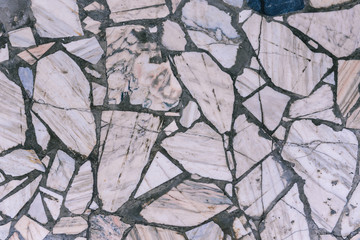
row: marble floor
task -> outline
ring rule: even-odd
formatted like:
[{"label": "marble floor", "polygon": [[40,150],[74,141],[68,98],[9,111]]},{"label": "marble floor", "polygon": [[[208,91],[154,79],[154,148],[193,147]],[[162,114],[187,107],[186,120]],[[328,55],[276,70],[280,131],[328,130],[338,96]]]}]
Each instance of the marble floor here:
[{"label": "marble floor", "polygon": [[359,151],[360,129],[360,0],[52,0],[0,0],[0,240],[311,240],[360,240],[360,194]]}]

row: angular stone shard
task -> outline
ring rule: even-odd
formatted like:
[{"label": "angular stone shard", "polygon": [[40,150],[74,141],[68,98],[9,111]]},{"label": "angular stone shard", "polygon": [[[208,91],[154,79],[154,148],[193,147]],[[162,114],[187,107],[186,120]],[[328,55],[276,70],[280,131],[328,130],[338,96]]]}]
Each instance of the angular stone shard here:
[{"label": "angular stone shard", "polygon": [[135,198],[154,188],[162,184],[182,173],[182,171],[168,159],[162,154],[162,153],[158,152],[155,156],[153,161],[150,166],[136,193]]},{"label": "angular stone shard", "polygon": [[304,212],[304,206],[300,200],[298,191],[297,186],[294,186],[275,206],[269,213],[266,217],[265,222],[265,229],[261,233],[261,239],[281,239],[296,240],[300,239],[305,240],[311,240],[308,228],[308,224]]},{"label": "angular stone shard", "polygon": [[99,29],[101,25],[101,23],[92,19],[91,17],[87,16],[83,21],[83,22],[86,26],[85,25],[84,29],[91,32],[95,34],[98,34],[100,31],[100,29]]},{"label": "angular stone shard", "polygon": [[256,216],[260,217],[263,213],[271,204],[275,199],[288,184],[286,180],[284,175],[284,171],[281,166],[277,163],[273,157],[269,157],[264,161],[251,172],[235,186],[236,192],[241,209],[244,209],[247,215],[254,217]]},{"label": "angular stone shard", "polygon": [[86,11],[101,11],[105,10],[105,7],[101,4],[95,1],[94,2],[88,5],[83,9]]},{"label": "angular stone shard", "polygon": [[103,151],[99,153],[100,161],[97,183],[99,196],[103,204],[103,209],[110,212],[114,212],[126,202],[135,188],[140,179],[143,168],[148,161],[150,151],[157,137],[160,126],[160,119],[149,114],[130,112],[105,111],[102,116],[102,120],[108,124],[101,129],[101,138],[100,142],[103,147]]},{"label": "angular stone shard", "polygon": [[267,86],[266,87],[254,95],[243,103],[244,106],[260,121],[262,121],[265,126],[271,131],[275,129],[279,124],[283,115],[285,109],[290,98],[290,97],[286,95],[276,91],[271,88]]},{"label": "angular stone shard", "polygon": [[51,137],[50,136],[47,130],[47,129],[41,121],[31,112],[32,120],[33,125],[35,129],[35,134],[37,142],[43,149],[46,149],[49,141]]},{"label": "angular stone shard", "polygon": [[318,8],[329,7],[333,5],[341,4],[347,2],[351,1],[349,0],[326,0],[328,1],[320,0],[310,0],[310,5],[315,8]]},{"label": "angular stone shard", "polygon": [[204,123],[197,123],[189,130],[183,133],[178,133],[171,137],[165,139],[161,144],[170,155],[171,156],[182,164],[186,170],[193,174],[197,174],[203,177],[211,178],[228,181],[232,181],[232,177],[227,165],[223,142],[221,136]]},{"label": "angular stone shard", "polygon": [[8,236],[10,231],[11,223],[10,221],[9,223],[2,225],[0,225],[0,239],[6,239]]},{"label": "angular stone shard", "polygon": [[252,232],[252,230],[249,226],[245,226],[251,224],[251,221],[249,221],[243,216],[241,216],[237,218],[234,221],[232,226],[235,234],[235,236],[237,239],[250,240],[255,240],[255,238]]},{"label": "angular stone shard", "polygon": [[86,161],[80,168],[72,183],[65,200],[65,205],[72,213],[77,214],[82,214],[86,210],[87,206],[91,200],[93,191],[93,186],[94,182],[93,178],[93,174],[90,161]]},{"label": "angular stone shard", "polygon": [[28,202],[35,192],[38,187],[39,184],[42,177],[43,176],[38,176],[37,178],[27,185],[23,187],[23,188],[12,195],[6,198],[1,202],[0,203],[0,211],[4,214],[12,218],[14,218],[25,204]]},{"label": "angular stone shard", "polygon": [[9,38],[10,42],[13,47],[29,47],[35,45],[37,45],[36,44],[32,31],[30,27],[24,27],[26,28],[22,28],[9,32]]},{"label": "angular stone shard", "polygon": [[164,128],[164,131],[167,136],[168,136],[174,132],[178,130],[178,128],[175,121],[172,121],[168,126]]},{"label": "angular stone shard", "polygon": [[[311,13],[303,13],[291,15],[288,19],[288,23],[293,27],[298,29],[316,41],[326,49],[328,50],[337,57],[344,57],[349,55],[355,51],[356,49],[360,47],[360,26],[356,23],[360,21],[360,5],[355,5],[353,8],[335,11]],[[334,1],[323,1],[322,2],[330,3]]]},{"label": "angular stone shard", "polygon": [[21,184],[26,180],[27,180],[27,176],[26,178],[19,180],[14,180],[7,182],[7,183],[0,186],[0,200],[4,198],[6,196]]},{"label": "angular stone shard", "polygon": [[149,108],[155,110],[165,111],[177,105],[182,91],[181,87],[177,80],[173,74],[168,60],[162,60],[160,49],[156,43],[148,42],[140,36],[146,36],[145,27],[129,25],[125,26],[109,28],[106,29],[107,47],[107,55],[106,64],[108,79],[108,90],[109,100],[114,100],[116,104],[120,103],[123,94],[127,93],[130,97],[130,103],[135,105],[139,104],[145,108]]},{"label": "angular stone shard", "polygon": [[30,216],[37,221],[43,224],[46,224],[48,220],[40,194],[38,193],[30,207],[29,211],[28,212],[29,216]]},{"label": "angular stone shard", "polygon": [[243,0],[223,0],[224,2],[235,7],[241,8],[243,4]]},{"label": "angular stone shard", "polygon": [[178,226],[194,226],[203,222],[224,210],[233,204],[231,202],[215,184],[198,183],[186,180],[179,185],[173,188],[167,193],[145,207],[140,213],[147,221],[162,224]]},{"label": "angular stone shard", "polygon": [[136,224],[134,227],[129,233],[126,239],[127,240],[140,240],[144,239],[169,240],[185,240],[184,236],[183,236],[176,232],[171,230],[156,227],[140,225]]},{"label": "angular stone shard", "polygon": [[236,177],[239,177],[243,174],[266,155],[271,152],[272,145],[271,141],[259,135],[260,130],[257,125],[247,122],[245,115],[240,115],[235,121],[234,125],[234,129],[236,132],[236,136],[234,137],[233,144],[234,153],[237,166],[236,171]]},{"label": "angular stone shard", "polygon": [[95,124],[93,115],[90,109],[90,98],[89,100],[90,88],[89,83],[76,63],[61,50],[42,59],[38,62],[34,95],[35,102],[32,109],[44,120],[60,139],[70,148],[84,155],[89,155],[96,143]]},{"label": "angular stone shard", "polygon": [[192,101],[190,101],[183,110],[182,113],[180,120],[180,124],[187,128],[189,128],[193,123],[193,122],[197,120],[201,115],[198,109],[198,107],[196,103]]},{"label": "angular stone shard", "polygon": [[120,2],[116,0],[107,0],[107,2],[111,11],[110,17],[115,23],[121,22],[140,19],[153,19],[165,17],[169,14],[169,10],[166,5],[165,0],[144,0]]},{"label": "angular stone shard", "polygon": [[0,98],[4,103],[0,105],[0,127],[1,131],[0,138],[0,152],[17,145],[25,143],[25,133],[27,126],[24,106],[24,102],[21,91],[20,87],[11,81],[0,71],[0,89],[3,89],[0,92]]},{"label": "angular stone shard", "polygon": [[17,232],[14,232],[9,239],[10,240],[20,240],[19,235]]},{"label": "angular stone shard", "polygon": [[78,216],[76,217],[64,217],[59,220],[59,222],[57,222],[52,231],[54,235],[55,234],[63,234],[74,235],[82,232],[87,229],[88,225],[87,221],[82,218],[83,217]]},{"label": "angular stone shard", "polygon": [[186,232],[186,235],[189,240],[201,240],[205,239],[210,240],[216,240],[223,239],[224,235],[224,234],[219,226],[213,222],[208,222],[210,223],[205,224]]},{"label": "angular stone shard", "polygon": [[335,116],[333,106],[334,108],[333,93],[331,87],[328,85],[324,85],[318,89],[306,98],[300,99],[292,103],[290,108],[289,115],[292,118],[296,118],[317,119],[324,120],[334,122],[341,125],[341,120]]},{"label": "angular stone shard", "polygon": [[40,187],[40,191],[44,193],[44,197],[43,198],[50,213],[54,220],[57,220],[60,214],[61,207],[63,203],[63,196],[47,189],[42,187]]},{"label": "angular stone shard", "polygon": [[347,61],[341,60],[338,63],[338,75],[337,98],[337,103],[344,117],[346,117],[352,108],[358,100],[360,96],[358,88],[360,81],[360,60],[351,60]]},{"label": "angular stone shard", "polygon": [[99,106],[97,105],[102,105],[104,104],[104,100],[106,96],[106,87],[103,86],[95,83],[92,83],[92,88],[93,100],[93,104]]},{"label": "angular stone shard", "polygon": [[59,149],[57,153],[56,154],[48,176],[46,185],[49,187],[59,191],[64,191],[67,187],[75,169],[75,160],[68,155],[64,152],[60,150]]},{"label": "angular stone shard", "polygon": [[177,69],[185,86],[197,101],[201,108],[205,116],[217,128],[220,133],[223,133],[230,130],[231,126],[234,100],[233,82],[230,76],[222,71],[210,57],[204,53],[194,52],[187,52],[175,57],[175,61]]},{"label": "angular stone shard", "polygon": [[303,120],[294,122],[290,129],[287,141],[282,152],[282,158],[295,164],[294,170],[306,181],[304,189],[311,207],[312,219],[320,226],[331,232],[335,225],[347,200],[347,196],[351,188],[356,167],[358,146],[357,137],[350,131],[345,129],[336,132],[329,127],[324,125],[315,126],[310,120]]},{"label": "angular stone shard", "polygon": [[[321,53],[314,53],[298,38],[286,27],[280,23],[272,22],[268,22],[257,14],[254,14],[244,23],[243,28],[247,35],[253,48],[258,55],[260,62],[275,85],[286,90],[302,95],[309,95],[326,71],[333,66],[331,57]],[[278,36],[282,36],[280,39]]]},{"label": "angular stone shard", "polygon": [[9,60],[9,55],[8,46],[6,43],[5,46],[0,48],[0,63],[5,61]]},{"label": "angular stone shard", "polygon": [[231,24],[231,16],[228,14],[209,4],[204,0],[193,0],[187,3],[186,3],[182,10],[182,20],[187,26],[188,32],[192,40],[197,46],[210,52],[220,63],[220,64],[226,68],[231,68],[235,63],[239,45],[242,41],[236,30]]},{"label": "angular stone shard", "polygon": [[250,69],[246,68],[245,67],[243,74],[237,77],[236,81],[235,86],[237,90],[242,97],[246,97],[263,85],[265,84],[265,82],[261,76],[256,72]]},{"label": "angular stone shard", "polygon": [[36,22],[35,26],[38,33],[41,37],[54,38],[59,38],[75,36],[79,36],[83,35],[83,32],[79,18],[79,12],[76,0],[54,0],[50,2],[46,0],[33,0],[32,3],[31,8],[35,18],[36,18]]},{"label": "angular stone shard", "polygon": [[34,81],[33,74],[30,68],[19,67],[18,72],[18,74],[22,83],[23,86],[27,93],[27,95],[31,98],[33,94],[33,87]]},{"label": "angular stone shard", "polygon": [[93,64],[97,64],[98,62],[101,58],[104,52],[100,45],[98,41],[95,37],[90,38],[78,40],[63,45],[66,49],[69,52]]},{"label": "angular stone shard", "polygon": [[167,49],[177,51],[183,51],[185,50],[185,46],[187,42],[185,38],[185,34],[179,25],[175,22],[168,20],[163,23],[163,28],[162,43]]},{"label": "angular stone shard", "polygon": [[15,225],[15,229],[20,232],[21,236],[26,240],[43,240],[49,232],[48,230],[33,220],[24,215],[20,219]]},{"label": "angular stone shard", "polygon": [[343,216],[341,222],[341,233],[344,238],[352,232],[359,228],[360,226],[360,214],[359,210],[360,206],[360,188],[359,184],[356,188],[347,204],[347,208],[344,215]]},{"label": "angular stone shard", "polygon": [[90,240],[98,240],[102,239],[113,240],[117,240],[122,238],[124,231],[130,227],[131,226],[121,221],[120,217],[109,215],[108,216],[102,215],[93,215],[90,219],[89,224],[90,222]]},{"label": "angular stone shard", "polygon": [[40,45],[37,47],[32,48],[28,49],[27,50],[22,52],[17,55],[18,56],[31,65],[32,65],[56,43],[53,42],[45,44],[41,45]]},{"label": "angular stone shard", "polygon": [[0,169],[4,171],[7,175],[15,176],[19,176],[24,175],[34,170],[39,170],[37,171],[45,172],[45,169],[42,163],[38,158],[34,150],[30,150],[18,149],[7,154],[2,157],[0,157]]}]

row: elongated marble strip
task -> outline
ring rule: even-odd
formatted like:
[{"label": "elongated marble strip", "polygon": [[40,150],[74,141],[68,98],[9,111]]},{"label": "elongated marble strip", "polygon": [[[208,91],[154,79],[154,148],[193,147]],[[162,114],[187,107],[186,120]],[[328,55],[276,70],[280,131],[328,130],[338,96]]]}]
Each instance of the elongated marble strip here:
[{"label": "elongated marble strip", "polygon": [[179,226],[194,226],[210,218],[229,207],[232,203],[215,184],[211,184],[199,183],[186,180],[181,184],[175,187],[143,209],[140,214],[148,221],[163,224]]},{"label": "elongated marble strip", "polygon": [[104,111],[101,119],[108,124],[101,130],[101,145],[103,150],[100,154],[100,162],[97,182],[99,196],[102,201],[104,210],[111,212],[115,211],[127,201],[139,182],[141,173],[148,160],[151,148],[157,137],[160,126],[160,119],[149,114],[138,113],[133,112]]}]

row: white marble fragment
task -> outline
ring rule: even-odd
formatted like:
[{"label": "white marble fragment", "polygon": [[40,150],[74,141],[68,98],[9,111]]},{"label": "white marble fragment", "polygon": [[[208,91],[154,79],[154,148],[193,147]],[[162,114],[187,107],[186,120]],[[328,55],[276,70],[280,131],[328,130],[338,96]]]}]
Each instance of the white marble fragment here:
[{"label": "white marble fragment", "polygon": [[98,204],[94,201],[90,204],[89,208],[92,210],[95,210],[99,208]]},{"label": "white marble fragment", "polygon": [[59,222],[56,223],[52,230],[53,234],[63,234],[74,235],[82,232],[88,228],[88,224],[86,220],[79,216],[75,217],[66,217],[60,218]]},{"label": "white marble fragment", "polygon": [[165,112],[164,114],[165,116],[176,117],[180,117],[180,113],[178,112]]},{"label": "white marble fragment", "polygon": [[182,112],[180,120],[180,124],[186,128],[189,128],[193,123],[193,122],[197,120],[201,115],[198,109],[198,105],[195,102],[191,101],[190,101],[182,111]]},{"label": "white marble fragment", "polygon": [[252,12],[251,10],[244,10],[240,12],[239,15],[239,23],[243,23],[244,22],[251,16]]},{"label": "white marble fragment", "polygon": [[273,136],[279,139],[279,140],[283,140],[285,139],[286,129],[286,128],[280,125],[273,134]]},{"label": "white marble fragment", "polygon": [[11,222],[6,223],[8,224],[0,225],[0,239],[5,239],[3,240],[7,239],[8,236],[10,231],[11,223]]},{"label": "white marble fragment", "polygon": [[58,150],[56,154],[50,170],[48,176],[46,185],[49,187],[59,191],[64,191],[67,187],[75,169],[75,160],[69,156],[69,155],[64,152],[60,150]]},{"label": "white marble fragment", "polygon": [[120,2],[117,0],[107,0],[107,2],[111,11],[110,17],[113,21],[117,23],[131,20],[146,19],[153,19],[166,17],[169,13],[169,10],[166,5],[165,0],[144,0]]},{"label": "white marble fragment", "polygon": [[177,9],[182,0],[171,0],[172,6],[172,13],[174,13]]},{"label": "white marble fragment", "polygon": [[20,219],[15,225],[15,228],[21,235],[25,240],[43,240],[49,232],[48,230],[33,220],[24,215]]},{"label": "white marble fragment", "polygon": [[258,60],[257,61],[256,57],[252,57],[251,60],[250,64],[250,68],[257,70],[260,70],[260,66]]},{"label": "white marble fragment", "polygon": [[9,55],[8,46],[6,43],[4,47],[0,47],[0,63],[5,61],[9,60]]},{"label": "white marble fragment", "polygon": [[85,67],[85,71],[89,74],[90,74],[94,77],[97,78],[101,78],[101,74],[97,71],[89,68],[90,67]]},{"label": "white marble fragment", "polygon": [[86,209],[88,205],[91,200],[93,192],[93,186],[94,182],[93,178],[93,174],[90,161],[86,161],[80,168],[78,172],[75,176],[65,199],[65,207],[69,209],[72,213],[77,214],[82,214]]},{"label": "white marble fragment", "polygon": [[312,40],[309,40],[308,43],[309,45],[316,49],[318,48],[318,44]]},{"label": "white marble fragment", "polygon": [[33,65],[37,60],[41,58],[43,54],[44,54],[56,43],[52,42],[51,42],[46,44],[40,45],[37,47],[31,48],[18,54],[19,57],[30,64],[31,65]]},{"label": "white marble fragment", "polygon": [[157,137],[160,126],[160,119],[150,114],[132,112],[104,111],[102,114],[102,120],[108,124],[102,128],[101,133],[100,143],[103,149],[100,153],[100,163],[97,178],[97,185],[100,198],[103,204],[102,209],[110,212],[114,212],[126,202],[135,188],[140,179],[143,168],[148,161],[150,151]]},{"label": "white marble fragment", "polygon": [[348,235],[353,231],[354,231],[360,227],[360,214],[359,210],[360,206],[360,186],[358,185],[352,195],[346,206],[348,208],[347,209],[341,220],[341,234],[344,238]]},{"label": "white marble fragment", "polygon": [[95,34],[97,34],[101,31],[100,29],[101,23],[92,19],[91,17],[87,16],[83,21],[83,22],[85,25],[84,29],[91,32]]},{"label": "white marble fragment", "polygon": [[[337,240],[337,238],[331,235],[320,235],[320,240]],[[356,238],[353,240],[358,240],[360,239],[356,239]]]},{"label": "white marble fragment", "polygon": [[193,229],[186,232],[186,235],[189,240],[204,240],[202,239],[211,240],[216,240],[223,239],[224,234],[219,226],[213,222],[208,222],[210,223],[205,224]]},{"label": "white marble fragment", "polygon": [[315,8],[322,8],[329,7],[333,5],[341,4],[347,2],[351,1],[349,0],[310,0],[310,5]]},{"label": "white marble fragment", "polygon": [[0,186],[0,199],[2,199],[15,189],[26,180],[27,180],[27,176],[26,178],[19,180],[13,180],[6,183]]},{"label": "white marble fragment", "polygon": [[312,217],[319,227],[322,227],[331,232],[335,225],[347,200],[346,198],[350,190],[355,172],[357,159],[358,144],[356,136],[350,131],[346,129],[339,131],[335,131],[325,125],[316,126],[309,120],[302,120],[293,122],[288,137],[287,142],[283,148],[282,157],[295,165],[294,169],[306,182],[304,188],[305,193],[308,197],[311,208]]},{"label": "white marble fragment", "polygon": [[32,31],[30,27],[24,27],[26,28],[22,28],[15,30],[9,32],[9,40],[10,42],[13,47],[29,47],[35,45],[37,45],[36,44]]},{"label": "white marble fragment", "polygon": [[31,150],[17,149],[1,157],[0,158],[0,169],[4,171],[5,174],[13,176],[19,176],[24,175],[34,170],[37,170],[41,172],[45,172],[45,169],[42,163],[38,158],[34,150]]},{"label": "white marble fragment", "polygon": [[158,228],[158,227],[147,226],[136,224],[132,230],[129,233],[126,238],[126,240],[136,240],[149,239],[158,240],[185,240],[185,238],[180,234],[175,231],[174,231],[167,229]]},{"label": "white marble fragment", "polygon": [[311,240],[310,236],[308,226],[304,212],[304,206],[300,200],[297,186],[296,185],[278,202],[265,218],[265,229],[261,233],[261,239],[270,239],[305,240]]},{"label": "white marble fragment", "polygon": [[334,108],[334,103],[333,98],[334,98],[332,90],[330,86],[326,84],[321,87],[307,97],[302,99],[297,100],[291,104],[289,114],[290,118],[296,118],[317,119],[324,120],[334,122],[341,125],[341,119],[337,118],[334,113],[333,106]]},{"label": "white marble fragment", "polygon": [[35,130],[35,134],[37,142],[42,148],[42,149],[46,149],[49,141],[50,140],[50,136],[47,130],[47,129],[41,121],[31,112],[32,119],[32,123],[33,125]]},{"label": "white marble fragment", "polygon": [[177,69],[181,76],[181,79],[185,86],[196,100],[200,106],[202,111],[211,123],[217,128],[220,133],[223,133],[230,130],[231,126],[233,107],[234,101],[233,82],[230,76],[222,71],[216,63],[207,55],[203,53],[193,52],[187,52],[175,57],[175,61]]},{"label": "white marble fragment", "polygon": [[271,131],[277,127],[281,120],[284,111],[290,98],[290,97],[286,95],[276,91],[271,88],[267,86],[261,90],[243,103],[243,104],[259,121],[263,121],[263,124]]},{"label": "white marble fragment", "polygon": [[37,178],[27,185],[23,187],[23,188],[12,195],[6,198],[1,202],[0,203],[0,211],[4,214],[12,218],[14,218],[25,204],[28,202],[35,192],[38,187],[39,184],[42,177],[41,175],[37,177]]},{"label": "white marble fragment", "polygon": [[29,216],[40,223],[45,224],[47,223],[48,219],[46,215],[42,199],[39,193],[38,193],[34,200],[30,206],[30,208],[28,212]]},{"label": "white marble fragment", "polygon": [[36,19],[35,27],[38,33],[41,37],[54,38],[59,38],[75,36],[79,36],[83,35],[83,32],[79,18],[79,12],[77,2],[76,0],[54,0],[50,1],[44,0],[33,0],[32,2],[31,9]]},{"label": "white marble fragment", "polygon": [[178,128],[175,121],[172,121],[168,126],[164,128],[164,131],[167,136],[168,136],[177,130],[178,130]]},{"label": "white marble fragment", "polygon": [[116,105],[121,102],[121,96],[125,93],[129,95],[131,104],[136,105],[142,105],[142,107],[162,111],[166,111],[177,105],[182,91],[181,87],[174,75],[172,71],[168,60],[154,62],[150,60],[154,58],[162,59],[159,46],[155,43],[148,42],[143,43],[138,39],[139,33],[145,31],[145,27],[129,25],[125,26],[106,28],[107,48],[106,66],[108,79],[108,94],[109,100],[115,100]]},{"label": "white marble fragment", "polygon": [[85,7],[84,10],[87,11],[100,11],[105,10],[105,7],[101,4],[95,1]]},{"label": "white marble fragment", "polygon": [[337,98],[337,103],[339,106],[340,110],[344,117],[346,117],[352,108],[358,100],[360,96],[359,90],[358,89],[360,81],[360,60],[352,60],[346,61],[341,59],[338,63],[338,75]]},{"label": "white marble fragment", "polygon": [[243,74],[237,77],[235,84],[235,86],[237,90],[242,97],[246,97],[263,85],[265,84],[265,82],[263,78],[256,72],[250,69],[246,68],[245,67]]},{"label": "white marble fragment", "polygon": [[243,0],[223,0],[224,2],[235,7],[241,8],[243,4]]},{"label": "white marble fragment", "polygon": [[95,36],[91,38],[83,39],[75,41],[70,42],[66,44],[63,44],[67,51],[87,61],[93,64],[97,64],[98,62],[101,58],[104,52]]},{"label": "white marble fragment", "polygon": [[232,194],[233,190],[233,185],[229,183],[227,185],[226,183],[225,189],[226,193],[230,196],[232,196],[233,192]]},{"label": "white marble fragment", "polygon": [[183,133],[178,133],[171,137],[166,138],[161,145],[169,154],[172,157],[180,162],[186,170],[193,174],[197,174],[201,176],[220,180],[231,181],[232,177],[228,168],[223,143],[221,136],[212,129],[206,123],[197,123],[190,129]]},{"label": "white marble fragment", "polygon": [[287,181],[286,181],[282,167],[277,163],[273,157],[269,157],[254,169],[243,179],[235,186],[235,190],[239,203],[241,209],[244,209],[245,213],[253,217],[260,217],[263,213],[271,204],[275,199],[287,185]]},{"label": "white marble fragment", "polygon": [[135,198],[158,186],[164,183],[182,173],[182,171],[160,152],[157,152],[157,153],[154,158],[141,183],[136,193]]},{"label": "white marble fragment", "polygon": [[106,97],[106,87],[105,87],[101,85],[96,83],[92,83],[92,87],[93,101],[93,105],[97,106],[102,105],[103,105],[105,97]]},{"label": "white marble fragment", "polygon": [[0,172],[0,182],[1,184],[4,180],[5,182],[5,178],[4,175]]},{"label": "white marble fragment", "polygon": [[220,63],[220,64],[226,68],[230,68],[235,64],[238,48],[241,41],[240,37],[235,29],[231,24],[231,16],[228,14],[209,4],[204,0],[191,0],[190,2],[186,3],[182,10],[182,20],[187,26],[188,32],[191,39],[197,46],[210,52]]},{"label": "white marble fragment", "polygon": [[[360,47],[360,26],[356,23],[360,21],[360,5],[356,5],[349,9],[334,11],[310,13],[302,13],[291,15],[287,20],[290,25],[298,29],[313,39],[337,57],[344,57],[349,55],[355,51],[356,49]],[[331,0],[330,1],[320,1],[325,3],[329,3],[334,2]],[[319,0],[315,0],[319,2]]]},{"label": "white marble fragment", "polygon": [[3,104],[0,104],[0,127],[1,131],[0,138],[0,152],[23,143],[25,142],[25,132],[27,128],[26,118],[24,106],[24,101],[22,95],[21,88],[11,81],[0,71],[0,88],[3,91],[0,91],[0,98]]},{"label": "white marble fragment", "polygon": [[183,51],[185,50],[185,46],[187,42],[185,38],[185,34],[179,25],[175,22],[168,20],[163,23],[163,33],[161,42],[167,49],[177,51]]},{"label": "white marble fragment", "polygon": [[60,214],[61,207],[63,202],[63,196],[47,189],[42,187],[40,187],[40,191],[44,193],[45,194],[43,198],[44,201],[50,213],[54,220],[57,220]]},{"label": "white marble fragment", "polygon": [[152,33],[156,33],[158,31],[158,27],[156,26],[152,26],[154,27],[149,27],[149,32]]},{"label": "white marble fragment", "polygon": [[346,122],[346,126],[347,128],[360,129],[360,108],[357,108],[348,118]]},{"label": "white marble fragment", "polygon": [[231,202],[215,184],[199,183],[187,180],[173,188],[167,193],[162,196],[143,209],[140,214],[149,222],[179,226],[195,226],[219,213],[233,204]]},{"label": "white marble fragment", "polygon": [[328,76],[323,79],[323,82],[333,85],[337,84],[335,82],[335,75],[333,71],[332,73],[328,75]]},{"label": "white marble fragment", "polygon": [[34,97],[35,102],[32,108],[39,116],[68,147],[86,156],[90,154],[96,143],[96,138],[94,117],[90,109],[90,101],[89,97],[90,91],[90,87],[89,83],[76,63],[61,50],[42,59],[38,62],[34,93]]},{"label": "white marble fragment", "polygon": [[90,234],[90,240],[98,240],[102,239],[111,240],[117,240],[122,239],[122,238],[124,231],[130,227],[131,226],[121,221],[120,217],[116,216],[108,215],[92,215],[89,220],[90,226],[89,230]]},{"label": "white marble fragment", "polygon": [[312,52],[309,48],[286,27],[280,23],[274,22],[268,22],[257,14],[254,14],[244,23],[243,28],[248,37],[253,48],[258,55],[260,62],[275,85],[286,90],[302,95],[306,95],[310,94],[314,87],[319,82],[321,78],[333,64],[331,58],[325,54]]},{"label": "white marble fragment", "polygon": [[246,226],[250,221],[249,221],[243,216],[239,216],[241,217],[235,218],[235,219],[232,226],[235,234],[235,236],[237,239],[248,240],[255,240],[255,238],[250,227]]},{"label": "white marble fragment", "polygon": [[236,177],[239,177],[252,167],[255,164],[262,159],[269,153],[271,152],[272,142],[269,140],[259,135],[260,130],[258,126],[254,124],[247,121],[245,115],[240,115],[235,121],[234,125],[234,129],[236,132],[236,136],[234,137],[233,144],[234,153],[237,167],[236,170]]},{"label": "white marble fragment", "polygon": [[19,235],[17,232],[14,232],[8,240],[20,240]]}]

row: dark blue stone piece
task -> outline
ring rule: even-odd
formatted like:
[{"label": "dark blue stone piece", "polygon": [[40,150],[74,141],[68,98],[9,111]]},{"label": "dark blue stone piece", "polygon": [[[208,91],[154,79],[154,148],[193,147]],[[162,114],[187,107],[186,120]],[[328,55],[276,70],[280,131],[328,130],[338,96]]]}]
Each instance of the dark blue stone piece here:
[{"label": "dark blue stone piece", "polygon": [[273,16],[283,14],[300,10],[304,8],[304,0],[247,0],[249,6],[256,11],[266,15]]}]

